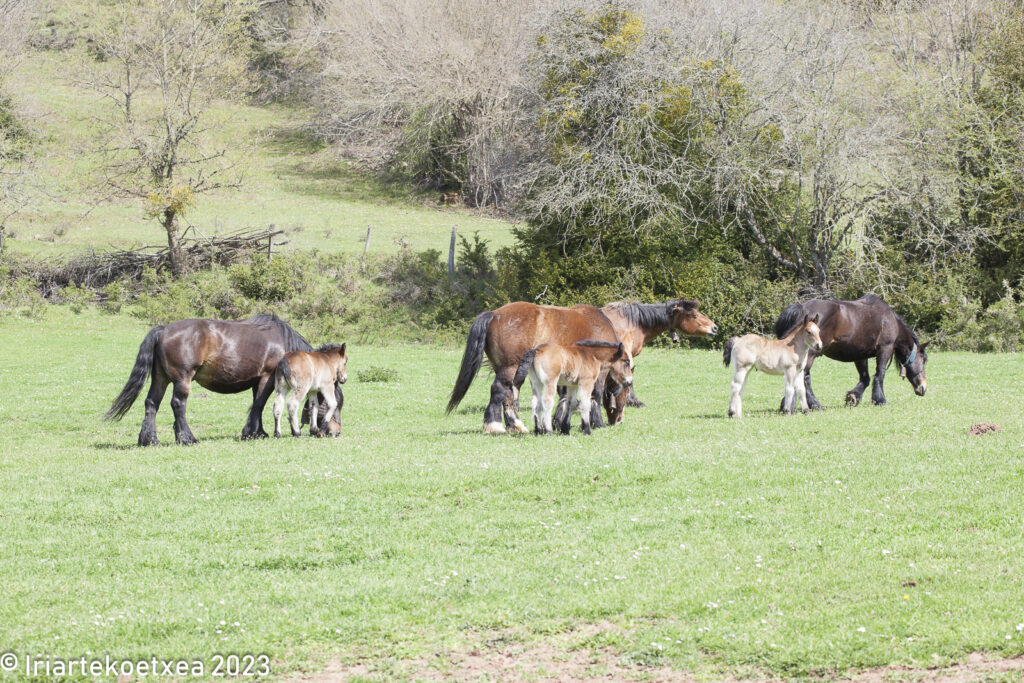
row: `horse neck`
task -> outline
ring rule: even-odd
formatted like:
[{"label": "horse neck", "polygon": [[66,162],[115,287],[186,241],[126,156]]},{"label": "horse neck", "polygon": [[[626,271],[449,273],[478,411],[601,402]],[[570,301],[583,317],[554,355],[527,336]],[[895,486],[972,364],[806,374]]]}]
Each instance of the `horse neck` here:
[{"label": "horse neck", "polygon": [[791,344],[794,346],[796,352],[800,358],[805,358],[809,354],[810,346],[807,341],[806,337],[804,333],[805,331],[803,327],[799,327],[796,331],[781,340],[788,345]]},{"label": "horse neck", "polygon": [[894,346],[894,351],[899,350],[900,354],[905,358],[910,354],[916,343],[912,332],[907,324],[901,320],[897,319],[899,330]]}]

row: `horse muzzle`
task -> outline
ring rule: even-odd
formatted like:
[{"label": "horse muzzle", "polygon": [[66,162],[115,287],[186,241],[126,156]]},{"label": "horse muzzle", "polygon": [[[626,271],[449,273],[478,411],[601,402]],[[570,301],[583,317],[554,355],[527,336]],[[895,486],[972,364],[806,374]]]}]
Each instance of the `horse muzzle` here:
[{"label": "horse muzzle", "polygon": [[708,338],[713,337],[717,335],[719,331],[717,324],[713,324],[707,334]]},{"label": "horse muzzle", "polygon": [[914,388],[915,394],[922,397],[926,395],[927,386],[926,382],[922,382],[922,383]]}]

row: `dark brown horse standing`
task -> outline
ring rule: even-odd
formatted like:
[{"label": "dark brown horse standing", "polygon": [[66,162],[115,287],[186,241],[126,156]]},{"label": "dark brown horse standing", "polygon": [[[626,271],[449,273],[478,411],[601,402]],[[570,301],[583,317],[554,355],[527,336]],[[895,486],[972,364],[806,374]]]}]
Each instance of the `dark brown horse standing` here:
[{"label": "dark brown horse standing", "polygon": [[[715,322],[698,310],[700,301],[680,298],[658,303],[644,303],[616,302],[608,304],[601,309],[612,323],[616,333],[633,359],[640,354],[644,346],[663,333],[671,330],[674,337],[678,334],[695,337],[712,338],[719,332]],[[625,405],[642,406],[631,387],[625,393],[617,392],[618,387],[609,382],[605,392],[604,401],[610,424],[621,422]]]},{"label": "dark brown horse standing", "polygon": [[820,353],[809,356],[804,372],[807,400],[813,410],[821,407],[811,388],[810,372],[816,355],[823,355],[834,360],[855,363],[859,376],[859,383],[845,395],[847,403],[854,406],[860,403],[863,393],[871,380],[868,370],[868,359],[875,358],[876,370],[872,386],[872,402],[877,405],[885,404],[884,379],[887,366],[894,357],[900,366],[900,375],[907,378],[918,396],[924,396],[927,388],[925,371],[927,342],[921,344],[907,323],[886,303],[875,295],[867,295],[855,301],[811,300],[790,305],[781,313],[775,324],[775,334],[780,338],[808,315],[819,315],[819,329],[823,347]]},{"label": "dark brown horse standing", "polygon": [[[273,377],[279,361],[290,350],[312,351],[312,347],[301,335],[285,322],[272,315],[258,315],[241,321],[190,319],[154,327],[148,332],[141,345],[128,381],[106,414],[106,419],[120,419],[127,413],[144,386],[148,374],[151,378],[138,444],[144,446],[158,444],[155,416],[169,384],[173,387],[171,405],[174,416],[174,429],[177,443],[186,445],[198,442],[186,422],[186,406],[193,380],[209,390],[219,393],[238,393],[251,388],[254,399],[242,435],[243,439],[268,437],[262,425],[263,408],[274,389]],[[339,407],[342,400],[340,388],[335,387]]]},{"label": "dark brown horse standing", "polygon": [[[518,416],[518,394],[513,384],[517,368],[526,352],[545,343],[568,346],[587,339],[619,344],[612,324],[600,309],[592,306],[578,306],[571,308],[538,305],[525,302],[513,302],[498,309],[478,314],[471,327],[458,376],[447,407],[448,414],[459,405],[480,367],[485,353],[495,374],[490,401],[484,415],[484,433],[504,433],[507,429],[526,433],[527,429]],[[592,403],[591,424],[596,427],[604,425],[600,413],[600,400]],[[599,380],[594,388],[598,398],[603,392],[603,381]],[[501,425],[503,413],[505,426]]]}]

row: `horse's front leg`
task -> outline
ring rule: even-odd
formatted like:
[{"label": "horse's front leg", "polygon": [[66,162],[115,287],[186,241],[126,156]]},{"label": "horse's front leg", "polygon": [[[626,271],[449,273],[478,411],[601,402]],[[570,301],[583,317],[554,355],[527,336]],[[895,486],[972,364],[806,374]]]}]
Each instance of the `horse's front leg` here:
[{"label": "horse's front leg", "polygon": [[625,401],[625,406],[640,408],[645,407],[645,403],[639,399],[635,393],[635,387],[631,385],[629,388]]},{"label": "horse's front leg", "polygon": [[868,364],[866,360],[855,361],[855,366],[857,370],[859,378],[858,384],[846,394],[846,405],[853,407],[859,405],[864,391],[870,382],[870,377],[868,369]]},{"label": "horse's front leg", "polygon": [[809,354],[803,372],[803,381],[808,404],[810,409],[814,410],[821,409],[822,406],[814,394],[811,383],[810,371],[816,357],[814,354]]},{"label": "horse's front leg", "polygon": [[323,394],[327,406],[327,410],[323,419],[323,427],[321,431],[321,436],[330,436],[330,430],[329,428],[332,418],[335,414],[338,403],[335,395],[333,391],[330,391]]},{"label": "horse's front leg", "polygon": [[145,401],[145,412],[138,440],[138,446],[150,446],[159,444],[157,435],[155,419],[159,406],[163,399],[168,383],[168,379],[162,371],[155,369],[152,374],[150,388]]},{"label": "horse's front leg", "polygon": [[892,347],[881,350],[876,358],[876,371],[873,382],[872,389],[872,402],[876,405],[885,405],[886,401],[884,393],[884,380],[887,366],[892,355]]},{"label": "horse's front leg", "polygon": [[553,379],[551,382],[543,387],[543,393],[541,398],[543,423],[542,433],[551,434],[554,432],[552,422],[552,409],[554,408],[557,394],[557,379]]},{"label": "horse's front leg", "polygon": [[751,366],[744,366],[737,363],[735,365],[734,377],[730,385],[731,393],[728,415],[730,417],[742,418],[742,404],[741,395]]},{"label": "horse's front leg", "polygon": [[571,410],[567,387],[560,385],[557,389],[558,400],[557,407],[555,411],[554,422],[555,426],[564,434],[568,434],[570,430]]},{"label": "horse's front leg", "polygon": [[273,373],[261,375],[256,386],[253,387],[253,401],[246,424],[243,429],[241,436],[242,440],[264,438],[269,438],[262,424],[262,415],[269,397],[274,392]]},{"label": "horse's front leg", "polygon": [[590,408],[590,424],[595,428],[602,428],[607,426],[604,421],[600,408],[606,380],[608,376],[607,370],[601,373],[594,384],[590,394],[592,400],[588,401]]},{"label": "horse's front leg", "polygon": [[192,433],[186,420],[186,412],[187,402],[190,392],[191,378],[185,378],[174,382],[171,405],[174,416],[174,429],[177,443],[184,445],[191,445],[199,442]]}]

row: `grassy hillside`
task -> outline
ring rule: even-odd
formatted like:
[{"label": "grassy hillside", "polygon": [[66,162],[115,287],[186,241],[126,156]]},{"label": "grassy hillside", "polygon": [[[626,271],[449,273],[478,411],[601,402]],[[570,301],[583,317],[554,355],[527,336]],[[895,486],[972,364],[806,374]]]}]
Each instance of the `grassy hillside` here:
[{"label": "grassy hillside", "polygon": [[[273,224],[286,231],[292,247],[333,252],[362,251],[367,228],[372,225],[371,252],[393,252],[402,240],[415,250],[430,248],[446,250],[453,225],[464,235],[476,231],[497,246],[511,242],[509,223],[472,211],[438,206],[438,195],[389,186],[357,172],[353,164],[299,132],[309,113],[284,106],[263,107],[221,102],[211,113],[216,140],[230,143],[230,151],[242,170],[241,187],[205,195],[184,220],[204,236]],[[141,203],[137,199],[110,197],[98,169],[98,119],[104,115],[104,103],[93,93],[77,85],[92,57],[80,45],[64,51],[38,50],[31,52],[9,86],[21,107],[30,114],[39,137],[34,153],[39,163],[33,171],[34,200],[26,210],[8,222],[11,250],[22,253],[51,255],[91,248],[129,247],[165,243],[166,238],[157,222],[144,219]]]},{"label": "grassy hillside", "polygon": [[[188,413],[200,446],[134,449],[141,405],[120,424],[99,419],[126,377],[145,327],[135,320],[90,312],[75,317],[56,307],[31,326],[0,319],[0,484],[5,492],[0,524],[0,571],[6,590],[0,608],[5,650],[75,655],[86,651],[121,656],[204,657],[216,652],[268,652],[276,674],[363,661],[362,674],[380,680],[445,673],[453,647],[480,650],[558,642],[557,658],[580,646],[634,666],[668,665],[697,672],[757,671],[786,676],[898,663],[931,667],[979,650],[1006,655],[1024,654],[1021,602],[1024,568],[1021,506],[1022,360],[1018,355],[932,354],[928,397],[918,398],[890,372],[888,407],[844,409],[840,401],[854,380],[851,365],[816,363],[817,392],[828,409],[788,419],[775,414],[782,381],[758,373],[749,380],[743,421],[725,419],[730,375],[714,352],[651,349],[638,359],[638,391],[650,407],[628,412],[626,424],[585,437],[485,437],[480,430],[488,379],[479,377],[461,410],[446,418],[442,410],[462,351],[418,346],[352,349],[341,439],[238,442],[249,396],[217,396],[196,386]],[[359,383],[356,373],[372,364],[398,370],[394,383]],[[995,421],[1004,431],[979,437],[966,434],[970,424]],[[171,442],[169,406],[158,417],[161,439]]]}]

